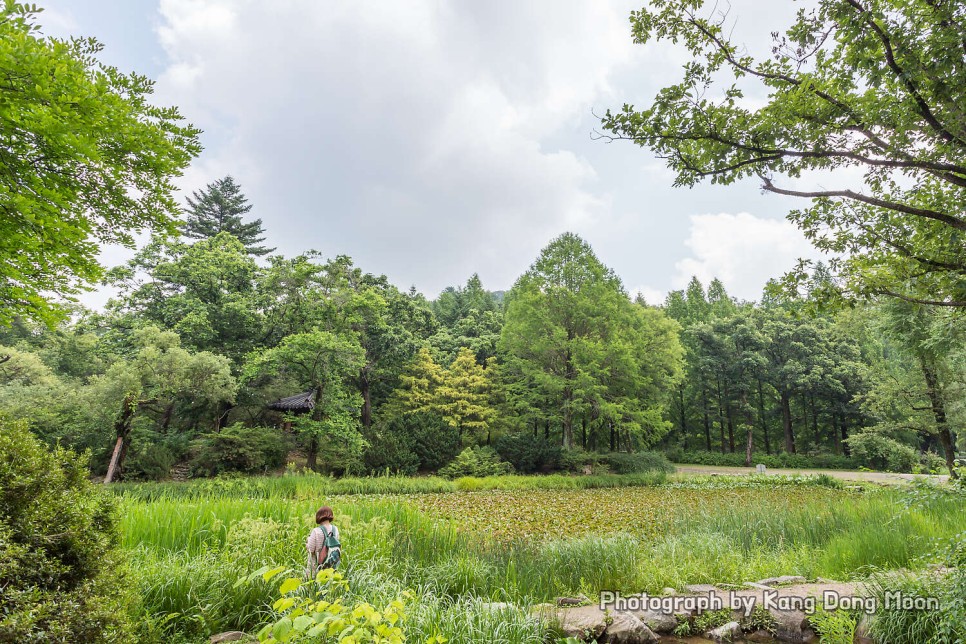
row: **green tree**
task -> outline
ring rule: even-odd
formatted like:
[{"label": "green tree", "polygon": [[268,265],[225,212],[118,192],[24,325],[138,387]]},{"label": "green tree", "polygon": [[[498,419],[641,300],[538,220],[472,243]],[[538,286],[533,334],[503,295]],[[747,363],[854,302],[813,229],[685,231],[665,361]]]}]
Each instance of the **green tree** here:
[{"label": "green tree", "polygon": [[[325,440],[324,450],[341,442],[352,447],[349,455],[354,461],[361,453],[362,443],[358,413],[362,400],[353,384],[365,361],[365,351],[354,334],[336,334],[322,329],[286,336],[279,345],[255,354],[245,368],[245,378],[250,381],[262,376],[289,377],[300,383],[301,387],[315,391],[314,407],[310,415],[300,419],[296,426],[308,442],[307,466],[315,469],[321,443]],[[346,469],[351,462],[329,463],[331,467]]]},{"label": "green tree", "polygon": [[[702,18],[702,0],[654,0],[647,8],[631,13],[634,42],[665,40],[684,45],[690,55],[680,83],[661,89],[650,106],[640,112],[630,105],[605,115],[602,126],[614,137],[628,139],[653,150],[677,173],[676,185],[691,186],[706,178],[721,185],[756,176],[765,191],[810,199],[811,205],[788,215],[817,247],[839,256],[828,264],[846,297],[885,295],[947,307],[966,307],[966,217],[966,117],[966,67],[962,62],[966,28],[957,2],[922,0],[820,0],[813,11],[801,10],[794,25],[782,37],[776,36],[771,59],[758,62],[731,41],[723,13],[708,9]],[[799,190],[789,183],[806,172],[827,173],[829,189]],[[786,283],[796,289],[808,278],[805,264]],[[763,103],[745,100],[747,88],[769,95]],[[842,169],[856,169],[863,177],[849,184]]]},{"label": "green tree", "polygon": [[173,232],[179,209],[173,197],[172,177],[178,176],[200,149],[197,129],[183,123],[176,109],[151,106],[152,81],[137,74],[126,75],[96,60],[102,46],[93,39],[62,40],[40,36],[32,7],[8,1],[0,9],[0,227],[0,324],[9,323],[15,315],[24,315],[51,323],[63,314],[50,296],[70,296],[101,277],[103,270],[97,259],[100,244],[134,245],[134,233],[145,229]]},{"label": "green tree", "polygon": [[259,273],[258,266],[238,239],[227,233],[219,233],[213,237],[191,244],[155,238],[125,266],[113,269],[110,274],[112,283],[120,289],[120,295],[108,305],[116,313],[126,315],[142,323],[153,323],[176,332],[185,346],[196,351],[210,351],[229,356],[236,367],[261,338],[263,323],[255,287]]},{"label": "green tree", "polygon": [[113,423],[114,448],[104,483],[110,483],[122,471],[134,422],[142,412],[153,409],[162,409],[162,424],[169,422],[174,403],[179,398],[190,397],[192,402],[205,404],[215,410],[222,402],[232,402],[237,388],[228,359],[208,352],[192,353],[180,347],[180,339],[176,333],[149,326],[135,331],[134,337],[138,350],[132,358],[115,362],[105,373],[92,379],[95,398],[101,401],[102,413]]},{"label": "green tree", "polygon": [[472,351],[464,347],[443,375],[443,379],[436,392],[438,400],[436,406],[444,420],[457,430],[457,435],[461,442],[467,430],[477,439],[487,432],[494,412],[489,404],[489,383],[482,367],[477,361]]},{"label": "green tree", "polygon": [[117,515],[112,496],[96,489],[88,479],[87,455],[73,453],[59,446],[51,447],[40,442],[26,428],[26,424],[0,420],[0,606],[0,642],[114,642],[133,641],[133,629],[127,618],[129,593],[125,588],[128,584],[117,551]]},{"label": "green tree", "polygon": [[[663,314],[630,302],[618,278],[599,261],[588,244],[569,232],[553,240],[507,295],[505,319],[500,344],[501,376],[509,410],[536,425],[543,422],[547,438],[551,424],[560,426],[563,446],[574,446],[574,424],[580,422],[582,440],[590,435],[589,428],[609,432],[612,450],[621,445],[630,449],[635,434],[638,445],[648,444],[667,430],[663,420],[654,421],[654,408],[661,404],[650,395],[642,395],[649,385],[661,390],[671,380],[658,378],[661,368],[650,370],[649,366],[679,365],[680,350],[674,322],[652,336],[642,331],[657,319],[666,320]],[[657,336],[662,342],[651,347],[655,354],[648,355],[648,342]]]},{"label": "green tree", "polygon": [[276,249],[257,245],[265,240],[261,218],[245,223],[241,216],[249,213],[252,207],[238,185],[231,176],[227,176],[207,185],[204,190],[194,192],[192,197],[187,198],[186,218],[183,229],[186,237],[197,239],[210,239],[221,233],[229,233],[239,240],[249,255],[263,256],[272,252]]}]

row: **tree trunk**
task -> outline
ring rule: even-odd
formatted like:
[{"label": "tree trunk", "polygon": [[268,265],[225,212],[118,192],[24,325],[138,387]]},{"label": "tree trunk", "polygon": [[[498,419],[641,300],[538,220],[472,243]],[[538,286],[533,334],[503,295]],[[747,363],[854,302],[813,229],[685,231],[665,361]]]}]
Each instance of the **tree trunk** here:
[{"label": "tree trunk", "polygon": [[844,455],[848,457],[851,455],[849,445],[846,440],[848,438],[847,425],[847,415],[843,415],[841,419],[840,431],[841,441],[843,451]]},{"label": "tree trunk", "polygon": [[784,435],[785,451],[792,454],[796,453],[793,430],[791,420],[790,401],[788,392],[783,390],[780,395],[780,405],[781,409]]},{"label": "tree trunk", "polygon": [[587,419],[585,415],[582,419],[582,439],[581,444],[583,449],[587,450]]},{"label": "tree trunk", "polygon": [[223,402],[219,406],[219,411],[214,424],[214,430],[217,432],[224,428],[227,419],[230,412],[234,407],[233,403]]},{"label": "tree trunk", "polygon": [[721,452],[722,454],[726,453],[727,443],[726,443],[724,414],[722,402],[720,380],[717,382],[717,396],[719,424],[719,429],[721,445]]},{"label": "tree trunk", "polygon": [[944,400],[940,389],[937,375],[934,369],[924,360],[920,357],[920,363],[927,386],[927,393],[935,420],[940,441],[943,448],[947,467],[952,478],[957,478],[958,476],[955,470],[955,449],[951,434],[948,426]]},{"label": "tree trunk", "polygon": [[[563,421],[563,431],[562,442],[565,449],[571,448],[573,444],[573,403],[574,393],[572,384],[576,377],[576,373],[573,365],[571,352],[569,346],[566,353],[565,374],[565,383],[563,393],[564,398]],[[569,336],[568,340],[573,340]]]},{"label": "tree trunk", "polygon": [[759,418],[759,422],[763,431],[764,443],[766,454],[771,454],[770,442],[768,432],[768,424],[765,418],[765,411],[762,385],[760,377],[757,382],[758,386]]},{"label": "tree trunk", "polygon": [[679,399],[680,415],[681,429],[683,440],[684,450],[687,451],[687,436],[688,432],[686,416],[686,407],[684,386],[682,383],[679,387]]},{"label": "tree trunk", "polygon": [[111,483],[120,472],[123,466],[124,457],[126,456],[126,447],[125,442],[130,430],[130,425],[136,409],[136,399],[130,395],[123,399],[121,413],[115,424],[115,431],[116,441],[112,456],[104,482],[106,484]]},{"label": "tree trunk", "polygon": [[725,406],[728,430],[728,445],[730,454],[735,452],[735,440],[732,409],[729,401],[726,400]]},{"label": "tree trunk", "polygon": [[711,425],[708,411],[707,394],[706,388],[702,387],[702,395],[703,417],[706,442],[706,448],[709,453],[712,449],[711,430],[710,425]]},{"label": "tree trunk", "polygon": [[315,470],[317,463],[318,446],[319,446],[317,436],[311,436],[309,441],[306,465],[308,469]]},{"label": "tree trunk", "polygon": [[172,402],[166,406],[160,422],[161,428],[161,433],[165,435],[168,433],[169,428],[171,420],[173,413],[174,403]]},{"label": "tree trunk", "polygon": [[360,371],[359,383],[359,387],[363,402],[361,410],[361,420],[362,426],[366,429],[370,429],[372,422],[371,386],[367,375],[364,369]]}]

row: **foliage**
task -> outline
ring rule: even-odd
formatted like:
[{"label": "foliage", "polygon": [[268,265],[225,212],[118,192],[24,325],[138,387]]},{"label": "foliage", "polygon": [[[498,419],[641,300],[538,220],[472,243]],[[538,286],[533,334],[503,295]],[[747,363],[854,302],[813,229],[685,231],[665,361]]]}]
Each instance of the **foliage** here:
[{"label": "foliage", "polygon": [[126,602],[133,602],[125,590],[123,573],[118,569],[116,518],[113,499],[87,481],[87,458],[58,447],[50,450],[33,437],[22,423],[11,424],[0,420],[0,604],[0,640],[14,642],[102,642],[125,641],[130,631]]},{"label": "foliage", "polygon": [[[802,11],[784,35],[775,34],[771,58],[759,62],[730,40],[727,12],[701,11],[705,4],[699,0],[658,0],[631,15],[633,37],[638,44],[663,39],[683,46],[689,53],[681,82],[661,89],[648,107],[640,112],[630,105],[604,115],[603,127],[614,135],[652,149],[677,174],[675,185],[692,186],[705,178],[724,186],[755,176],[767,192],[810,199],[811,206],[788,214],[818,248],[838,256],[830,262],[830,279],[819,289],[832,296],[841,288],[850,299],[881,294],[947,306],[966,306],[963,273],[966,262],[961,241],[966,222],[962,216],[966,193],[966,168],[962,163],[966,142],[961,110],[965,72],[960,47],[966,33],[955,2],[907,2],[903,0],[820,0],[813,11]],[[832,181],[832,189],[801,190],[790,185],[807,172]],[[796,292],[808,276],[800,270],[787,283]],[[849,169],[862,173],[852,186],[841,182]],[[765,102],[749,99],[767,92]]]},{"label": "foliage", "polygon": [[262,427],[249,427],[236,423],[215,433],[207,434],[195,440],[192,446],[194,453],[190,460],[193,471],[210,477],[225,472],[261,473],[283,466],[288,449],[285,438],[278,429]]},{"label": "foliage", "polygon": [[[754,464],[763,464],[770,468],[811,469],[830,469],[853,470],[864,465],[868,467],[864,462],[840,455],[824,454],[808,456],[807,455],[782,453],[776,454],[765,454],[757,453],[754,458]],[[726,466],[736,467],[744,466],[745,460],[743,454],[723,454],[716,452],[672,450],[667,453],[667,457],[674,463]]]},{"label": "foliage", "polygon": [[613,452],[599,455],[599,461],[608,467],[611,472],[618,474],[628,474],[652,471],[673,472],[674,468],[663,454],[651,452],[623,453]]},{"label": "foliage", "polygon": [[116,243],[133,247],[134,233],[146,229],[170,232],[178,215],[171,179],[179,175],[199,151],[198,130],[183,123],[177,109],[156,107],[149,103],[153,82],[141,75],[123,73],[96,60],[103,46],[92,38],[53,39],[40,36],[35,6],[8,1],[0,9],[0,72],[4,80],[0,116],[0,149],[4,150],[0,173],[0,208],[4,213],[0,226],[0,323],[9,323],[14,316],[25,315],[51,324],[64,312],[48,299],[53,295],[69,296],[101,277],[102,269],[97,258],[98,245]]},{"label": "foliage", "polygon": [[249,213],[252,207],[231,176],[227,176],[205,186],[204,190],[195,192],[187,200],[188,205],[184,227],[184,235],[190,238],[199,239],[213,238],[221,233],[228,233],[237,239],[243,246],[247,254],[261,257],[272,252],[276,249],[257,245],[264,241],[264,232],[261,218],[245,223],[241,216]]},{"label": "foliage", "polygon": [[476,477],[497,476],[509,473],[513,469],[510,464],[500,460],[496,451],[488,447],[467,447],[457,455],[455,459],[447,465],[439,470],[439,475],[448,478],[457,478],[467,476]]},{"label": "foliage", "polygon": [[873,469],[894,472],[911,472],[915,464],[919,463],[919,456],[915,450],[894,440],[873,431],[867,431],[851,435],[847,440],[853,455],[856,460]]},{"label": "foliage", "polygon": [[[412,593],[406,593],[390,602],[380,610],[365,602],[347,606],[337,594],[349,590],[342,574],[330,569],[319,570],[315,579],[306,581],[298,577],[289,577],[283,580],[278,589],[280,597],[273,605],[275,621],[266,624],[258,633],[258,640],[269,643],[306,641],[335,642],[354,644],[361,642],[378,642],[386,644],[400,644],[406,641],[402,626],[406,619],[405,600],[411,599]],[[284,568],[271,570],[266,568],[249,575],[248,582],[260,577],[266,582],[284,572]]]},{"label": "foliage", "polygon": [[560,444],[548,440],[541,436],[535,436],[526,432],[513,432],[501,436],[495,441],[494,446],[499,455],[513,466],[516,471],[526,474],[543,473],[566,470],[564,450]]},{"label": "foliage", "polygon": [[858,623],[858,615],[845,610],[826,611],[824,608],[820,608],[808,617],[809,622],[819,635],[821,644],[852,644],[855,639],[855,633]]}]

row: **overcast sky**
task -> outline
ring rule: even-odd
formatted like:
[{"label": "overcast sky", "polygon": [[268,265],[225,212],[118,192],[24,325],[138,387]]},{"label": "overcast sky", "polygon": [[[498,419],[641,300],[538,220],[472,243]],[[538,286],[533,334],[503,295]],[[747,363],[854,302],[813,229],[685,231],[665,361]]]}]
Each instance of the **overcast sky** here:
[{"label": "overcast sky", "polygon": [[[603,143],[592,138],[600,113],[628,102],[643,108],[660,88],[678,80],[686,54],[668,43],[634,45],[627,19],[636,2],[527,1],[447,2],[432,0],[385,2],[287,0],[49,0],[40,20],[46,34],[96,36],[105,46],[103,61],[156,78],[156,103],[177,105],[189,121],[203,130],[204,151],[178,184],[189,192],[229,173],[237,179],[266,227],[269,244],[288,256],[313,248],[329,256],[348,254],[366,271],[385,274],[403,290],[412,285],[430,297],[478,272],[489,290],[508,289],[552,237],[569,230],[582,235],[628,287],[658,304],[669,289],[682,288],[693,273],[706,282],[719,276],[734,296],[758,300],[765,281],[793,267],[798,257],[816,254],[784,215],[800,201],[762,193],[754,181],[727,187],[672,188],[673,175],[647,150],[626,142]],[[733,36],[753,53],[768,52],[770,32],[784,30],[803,3],[790,0],[732,0]],[[113,265],[131,254],[113,248],[103,255]],[[93,294],[84,301],[98,305],[106,296]]]}]

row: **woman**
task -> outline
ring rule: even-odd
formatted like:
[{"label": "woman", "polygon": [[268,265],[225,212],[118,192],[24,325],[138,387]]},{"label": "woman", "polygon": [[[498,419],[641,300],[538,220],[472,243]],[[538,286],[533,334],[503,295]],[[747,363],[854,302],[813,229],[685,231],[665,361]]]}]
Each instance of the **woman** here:
[{"label": "woman", "polygon": [[316,513],[316,522],[318,526],[311,531],[306,544],[308,555],[306,574],[307,578],[314,578],[319,569],[330,568],[336,569],[341,557],[341,546],[339,530],[332,522],[334,518],[332,508],[323,505]]}]

